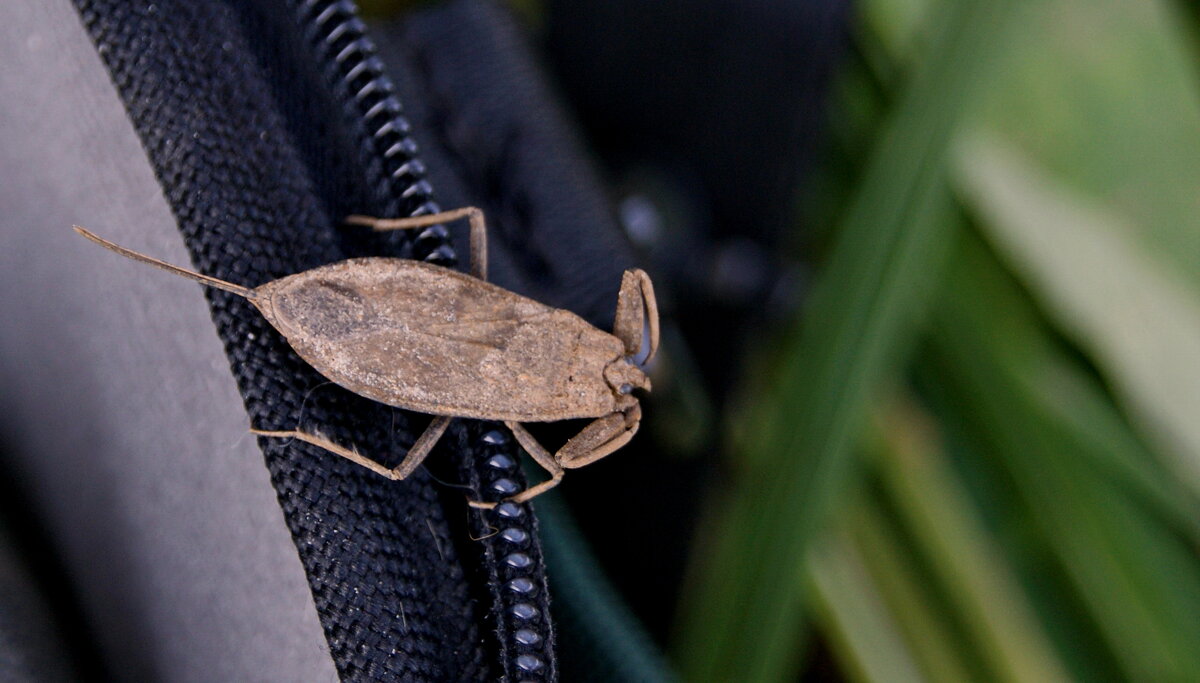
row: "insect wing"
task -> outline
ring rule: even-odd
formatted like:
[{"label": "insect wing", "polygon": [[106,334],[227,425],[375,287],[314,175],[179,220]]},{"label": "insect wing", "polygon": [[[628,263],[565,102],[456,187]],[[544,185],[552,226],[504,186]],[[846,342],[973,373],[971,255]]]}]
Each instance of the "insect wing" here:
[{"label": "insect wing", "polygon": [[407,260],[370,258],[345,261],[277,280],[259,289],[260,309],[302,357],[327,378],[355,392],[387,404],[432,414],[521,421],[545,421],[602,415],[613,410],[614,398],[603,377],[603,369],[624,352],[618,339],[595,328],[568,311],[553,308],[456,271]]}]

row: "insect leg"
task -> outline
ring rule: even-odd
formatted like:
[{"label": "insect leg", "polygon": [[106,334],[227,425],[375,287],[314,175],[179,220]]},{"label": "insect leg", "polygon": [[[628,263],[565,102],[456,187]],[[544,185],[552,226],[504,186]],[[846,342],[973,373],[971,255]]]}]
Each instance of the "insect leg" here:
[{"label": "insect leg", "polygon": [[627,355],[634,356],[641,350],[644,327],[649,327],[649,350],[647,356],[642,362],[647,363],[656,355],[659,344],[659,313],[653,286],[648,274],[639,269],[629,269],[623,274],[621,287],[619,291],[613,333],[624,344]]},{"label": "insect leg", "polygon": [[403,479],[413,472],[423,461],[442,436],[453,418],[444,416],[436,416],[430,423],[405,456],[401,463],[391,470],[391,479]]},{"label": "insect leg", "polygon": [[[556,486],[562,480],[564,472],[554,457],[518,422],[505,421],[505,425],[509,428],[522,446],[536,462],[551,474],[551,478],[507,499],[519,503],[525,502]],[[496,503],[485,503],[473,501],[468,502],[473,507],[487,509],[493,508]]]},{"label": "insect leg", "polygon": [[410,217],[388,219],[357,215],[351,215],[346,218],[346,223],[370,227],[376,231],[423,228],[460,219],[466,217],[470,227],[470,269],[472,276],[487,281],[487,239],[484,213],[476,207],[463,207],[463,208],[431,214]]},{"label": "insect leg", "polygon": [[564,469],[576,469],[592,463],[625,446],[637,432],[640,426],[641,414],[640,407],[636,404],[623,412],[617,412],[598,418],[583,428],[576,436],[571,438],[555,455],[555,459]]},{"label": "insect leg", "polygon": [[292,438],[324,449],[388,478],[394,478],[390,469],[360,454],[355,450],[340,445],[319,434],[295,430],[274,431],[251,428],[250,431],[256,435],[280,438]]},{"label": "insect leg", "polygon": [[321,435],[297,430],[274,431],[251,429],[252,433],[263,436],[283,438],[293,438],[319,447],[347,459],[376,473],[393,480],[403,480],[420,465],[443,434],[453,417],[437,416],[429,425],[409,450],[400,464],[390,469],[371,459],[359,454],[356,450],[342,446]]},{"label": "insect leg", "polygon": [[536,462],[550,473],[555,482],[562,477],[563,471],[554,457],[553,457],[519,422],[505,422],[519,442]]}]

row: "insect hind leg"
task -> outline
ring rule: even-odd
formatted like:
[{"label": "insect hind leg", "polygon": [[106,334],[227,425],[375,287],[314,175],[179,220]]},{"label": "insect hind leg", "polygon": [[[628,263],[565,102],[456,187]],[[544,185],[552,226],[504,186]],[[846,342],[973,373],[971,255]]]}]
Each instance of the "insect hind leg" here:
[{"label": "insect hind leg", "polygon": [[431,422],[409,450],[399,465],[389,468],[359,453],[355,449],[346,447],[336,443],[321,434],[305,432],[301,430],[270,431],[251,428],[251,432],[257,435],[278,438],[292,438],[321,448],[353,462],[391,480],[403,480],[418,468],[442,436],[453,418],[438,415]]},{"label": "insect hind leg", "polygon": [[470,229],[470,271],[473,276],[487,281],[487,239],[485,218],[482,210],[475,207],[464,207],[458,209],[423,215],[401,218],[380,218],[358,215],[348,216],[344,221],[349,224],[366,226],[380,232],[394,230],[423,228],[457,220],[467,218]]}]

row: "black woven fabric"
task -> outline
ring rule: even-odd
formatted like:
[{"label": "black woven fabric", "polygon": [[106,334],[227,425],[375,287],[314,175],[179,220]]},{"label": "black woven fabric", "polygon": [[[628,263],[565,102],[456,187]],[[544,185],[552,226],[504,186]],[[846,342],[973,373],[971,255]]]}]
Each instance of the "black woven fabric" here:
[{"label": "black woven fabric", "polygon": [[[345,214],[407,215],[434,207],[417,168],[394,174],[356,124],[356,114],[340,105],[321,53],[294,21],[296,10],[275,2],[127,3],[122,0],[76,0],[80,13],[127,107],[197,267],[215,277],[250,286],[354,255],[373,254],[448,258],[443,231],[429,230],[413,244],[403,236],[372,238],[337,225]],[[404,482],[391,482],[316,448],[277,439],[261,439],[266,462],[310,583],[335,663],[343,678],[365,680],[489,680],[554,678],[553,641],[532,513],[528,506],[505,505],[488,514],[468,509],[466,495],[494,497],[507,486],[523,486],[511,440],[487,425],[457,423],[429,460],[441,484],[424,468]],[[405,451],[426,421],[361,398],[330,384],[302,361],[248,303],[228,293],[209,291],[212,314],[254,426],[275,431],[303,426],[390,463]],[[516,630],[532,626],[539,638],[515,637]]]}]

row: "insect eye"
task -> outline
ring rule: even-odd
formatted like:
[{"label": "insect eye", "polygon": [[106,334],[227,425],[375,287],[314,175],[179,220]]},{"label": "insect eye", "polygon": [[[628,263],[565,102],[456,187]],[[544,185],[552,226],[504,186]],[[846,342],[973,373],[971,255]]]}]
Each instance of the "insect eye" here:
[{"label": "insect eye", "polygon": [[628,383],[623,383],[619,388],[619,393],[625,395],[629,394],[633,391],[633,386]]}]

